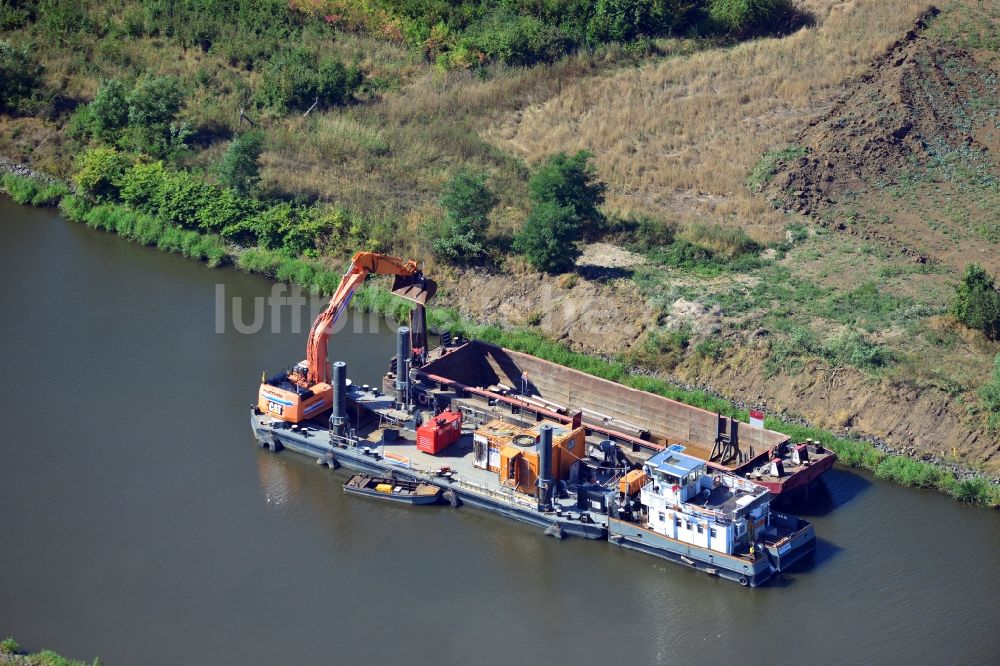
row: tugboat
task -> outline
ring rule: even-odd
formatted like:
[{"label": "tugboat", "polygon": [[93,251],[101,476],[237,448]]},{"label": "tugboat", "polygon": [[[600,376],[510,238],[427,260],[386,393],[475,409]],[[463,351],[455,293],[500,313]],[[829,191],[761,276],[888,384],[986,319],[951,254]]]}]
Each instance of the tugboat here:
[{"label": "tugboat", "polygon": [[403,480],[392,477],[384,477],[367,474],[355,474],[345,482],[343,488],[346,493],[373,497],[410,505],[425,505],[437,502],[443,490],[432,484]]},{"label": "tugboat", "polygon": [[648,459],[641,470],[634,470],[622,479],[615,508],[609,518],[609,539],[612,543],[651,554],[753,587],[760,585],[815,550],[815,535],[812,523],[775,512],[769,506],[774,497],[767,488],[732,474],[709,472],[704,461],[682,453],[684,446],[674,445]]}]

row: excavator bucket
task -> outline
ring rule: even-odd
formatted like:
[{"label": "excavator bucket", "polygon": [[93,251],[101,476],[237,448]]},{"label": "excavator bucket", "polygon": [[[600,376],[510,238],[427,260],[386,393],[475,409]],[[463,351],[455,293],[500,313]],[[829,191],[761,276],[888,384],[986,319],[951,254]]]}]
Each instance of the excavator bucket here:
[{"label": "excavator bucket", "polygon": [[398,275],[394,277],[392,288],[392,293],[398,296],[416,303],[423,305],[436,293],[437,286],[435,282],[422,276],[420,273],[412,276],[402,276]]}]

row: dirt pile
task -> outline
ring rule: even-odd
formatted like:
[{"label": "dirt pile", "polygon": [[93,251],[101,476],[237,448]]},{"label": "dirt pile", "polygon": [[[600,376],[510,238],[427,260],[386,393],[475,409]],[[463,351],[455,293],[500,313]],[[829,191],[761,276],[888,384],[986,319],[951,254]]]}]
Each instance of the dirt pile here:
[{"label": "dirt pile", "polygon": [[988,67],[982,67],[977,54],[927,38],[921,34],[929,18],[939,13],[933,8],[882,57],[874,63],[871,72],[857,80],[827,115],[809,125],[794,142],[806,148],[808,154],[786,164],[770,183],[768,195],[788,209],[816,216],[867,186],[894,181],[914,162],[924,163],[938,155],[961,148],[989,150],[989,146],[979,136],[977,118],[985,118],[989,101],[995,94],[996,78]]}]

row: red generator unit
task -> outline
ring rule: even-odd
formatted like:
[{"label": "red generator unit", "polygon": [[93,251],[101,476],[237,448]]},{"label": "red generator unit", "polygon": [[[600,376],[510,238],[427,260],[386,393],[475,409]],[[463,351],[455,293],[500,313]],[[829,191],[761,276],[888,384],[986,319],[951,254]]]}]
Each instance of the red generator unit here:
[{"label": "red generator unit", "polygon": [[417,449],[423,452],[436,455],[458,440],[461,435],[461,416],[460,412],[444,411],[424,424],[417,428]]}]

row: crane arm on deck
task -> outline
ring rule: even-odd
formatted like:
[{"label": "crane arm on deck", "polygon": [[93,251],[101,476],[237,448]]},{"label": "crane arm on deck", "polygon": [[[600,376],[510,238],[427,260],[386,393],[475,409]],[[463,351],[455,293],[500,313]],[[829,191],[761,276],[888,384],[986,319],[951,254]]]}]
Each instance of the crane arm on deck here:
[{"label": "crane arm on deck", "polygon": [[344,276],[326,308],[315,320],[309,334],[307,351],[308,381],[310,385],[329,382],[329,369],[327,359],[327,342],[333,327],[357,290],[369,274],[395,275],[392,293],[422,305],[435,291],[434,283],[424,278],[416,262],[412,260],[405,261],[398,257],[370,252],[358,252],[353,256],[350,268]]}]

